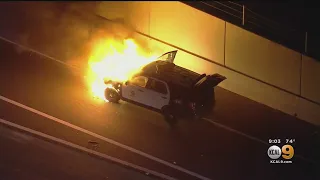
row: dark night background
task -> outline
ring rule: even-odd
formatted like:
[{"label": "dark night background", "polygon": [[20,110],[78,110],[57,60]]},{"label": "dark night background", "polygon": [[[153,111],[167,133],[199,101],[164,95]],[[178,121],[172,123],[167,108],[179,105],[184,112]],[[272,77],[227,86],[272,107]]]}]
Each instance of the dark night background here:
[{"label": "dark night background", "polygon": [[[319,30],[318,23],[319,14],[320,7],[315,3],[305,2],[303,1],[293,0],[291,1],[231,1],[189,1],[184,3],[189,5],[225,20],[233,24],[240,26],[250,31],[290,48],[308,55],[319,60],[320,60],[320,53],[316,51],[319,46],[320,38],[317,32]],[[245,5],[245,25],[242,26],[242,5]],[[308,31],[307,52],[305,52],[305,39],[306,33]]]}]

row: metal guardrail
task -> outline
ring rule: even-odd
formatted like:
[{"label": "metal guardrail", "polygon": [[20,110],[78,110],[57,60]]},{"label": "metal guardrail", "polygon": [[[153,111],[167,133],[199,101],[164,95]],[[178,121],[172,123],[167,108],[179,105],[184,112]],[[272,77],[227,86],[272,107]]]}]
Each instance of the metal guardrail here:
[{"label": "metal guardrail", "polygon": [[182,1],[186,4],[213,15],[224,20],[241,27],[254,33],[264,37],[270,40],[294,50],[320,60],[320,53],[315,52],[310,50],[313,45],[309,42],[308,37],[308,32],[304,32],[300,30],[290,27],[284,25],[280,23],[263,16],[256,12],[237,2],[227,1],[198,1],[188,2]]}]

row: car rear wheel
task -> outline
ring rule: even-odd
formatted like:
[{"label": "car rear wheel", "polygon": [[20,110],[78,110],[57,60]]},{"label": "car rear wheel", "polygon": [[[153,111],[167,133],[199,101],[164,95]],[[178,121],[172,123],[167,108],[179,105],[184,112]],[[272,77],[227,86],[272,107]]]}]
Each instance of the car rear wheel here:
[{"label": "car rear wheel", "polygon": [[167,105],[168,106],[164,106],[162,109],[162,113],[165,119],[170,125],[174,125],[176,122],[176,117],[172,107],[171,107]]},{"label": "car rear wheel", "polygon": [[111,88],[107,88],[105,91],[105,96],[106,100],[110,101],[108,102],[118,103],[120,99],[120,95],[119,94],[116,90]]},{"label": "car rear wheel", "polygon": [[200,120],[204,117],[210,113],[212,113],[212,108],[211,104],[201,104],[199,105],[198,105],[194,113],[194,119],[196,120]]}]

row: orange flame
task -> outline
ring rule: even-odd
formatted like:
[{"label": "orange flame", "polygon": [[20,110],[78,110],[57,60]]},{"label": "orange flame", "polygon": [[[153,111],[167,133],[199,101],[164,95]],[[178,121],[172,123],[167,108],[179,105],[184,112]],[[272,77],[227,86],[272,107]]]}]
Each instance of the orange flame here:
[{"label": "orange flame", "polygon": [[147,53],[132,39],[127,39],[122,42],[111,39],[102,39],[94,44],[93,49],[88,61],[88,66],[86,78],[87,83],[91,90],[92,95],[97,98],[104,99],[104,91],[107,86],[104,82],[105,79],[113,80],[114,81],[123,82],[130,79],[133,75],[139,71],[141,67],[155,60],[156,56],[152,56]]}]

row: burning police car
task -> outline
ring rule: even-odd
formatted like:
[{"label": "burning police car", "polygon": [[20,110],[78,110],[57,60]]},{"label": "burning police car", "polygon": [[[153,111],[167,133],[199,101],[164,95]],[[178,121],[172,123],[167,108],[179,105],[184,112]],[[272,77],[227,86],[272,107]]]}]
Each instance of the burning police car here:
[{"label": "burning police car", "polygon": [[181,117],[191,115],[198,118],[206,112],[212,109],[215,100],[214,93],[214,87],[227,78],[218,74],[209,75],[203,74],[201,75],[176,65],[173,62],[176,55],[177,51],[172,51],[162,55],[155,61],[150,63],[143,67],[141,71],[137,73],[129,80],[123,83],[110,81],[104,81],[108,85],[105,91],[105,98],[110,102],[116,103],[120,100],[122,100],[155,110],[162,113],[166,119],[171,120],[175,119],[177,117]]}]

